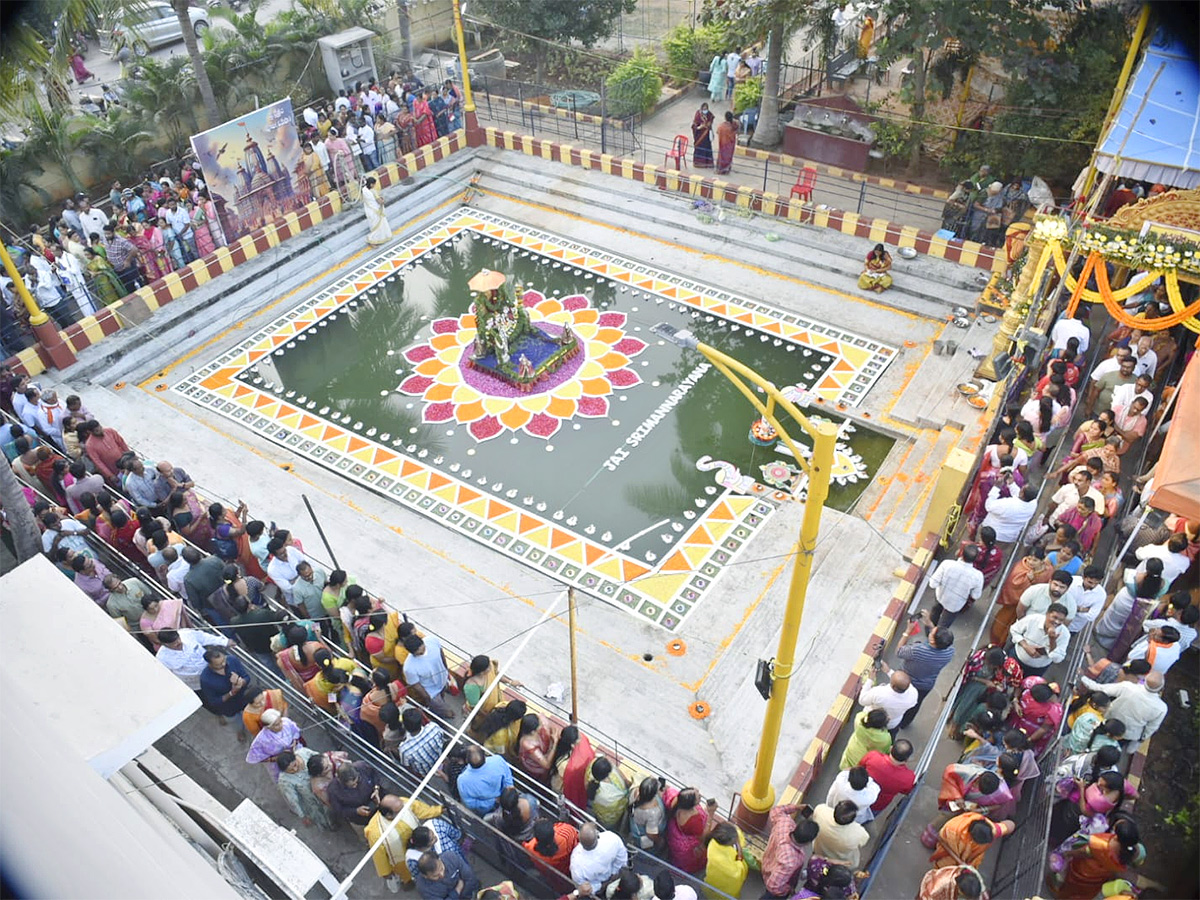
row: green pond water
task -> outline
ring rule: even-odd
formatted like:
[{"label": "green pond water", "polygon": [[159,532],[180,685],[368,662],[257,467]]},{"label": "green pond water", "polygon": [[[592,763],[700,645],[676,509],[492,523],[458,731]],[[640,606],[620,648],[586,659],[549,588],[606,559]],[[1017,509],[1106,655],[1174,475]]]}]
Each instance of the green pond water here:
[{"label": "green pond water", "polygon": [[[747,435],[756,413],[735,387],[713,368],[703,373],[668,411],[663,412],[664,401],[705,362],[698,354],[661,341],[650,329],[658,322],[692,330],[700,339],[737,358],[777,384],[812,386],[835,359],[830,354],[760,339],[762,334],[676,306],[571,267],[543,264],[543,257],[467,231],[360,297],[355,308],[345,308],[240,376],[247,384],[273,384],[282,395],[305,397],[316,414],[323,408],[359,432],[507,501],[556,520],[610,547],[651,525],[662,524],[631,544],[630,555],[650,562],[661,557],[721,493],[715,470],[699,471],[695,462],[705,455],[734,464],[742,473],[762,482],[761,464],[788,458],[750,442]],[[505,272],[513,283],[561,297],[582,293],[599,310],[625,313],[624,333],[647,344],[628,366],[642,381],[609,394],[608,418],[570,418],[549,439],[505,431],[490,440],[477,441],[462,424],[422,422],[423,400],[395,390],[416,369],[403,352],[430,339],[432,322],[470,312],[471,294],[466,281],[483,267]],[[893,438],[859,427],[844,440],[866,465],[866,476],[854,484],[832,485],[828,505],[849,510],[891,448]],[[657,411],[661,413],[654,427],[642,427]],[[788,433],[807,443],[798,425]],[[636,433],[646,433],[634,446],[626,440]]]}]

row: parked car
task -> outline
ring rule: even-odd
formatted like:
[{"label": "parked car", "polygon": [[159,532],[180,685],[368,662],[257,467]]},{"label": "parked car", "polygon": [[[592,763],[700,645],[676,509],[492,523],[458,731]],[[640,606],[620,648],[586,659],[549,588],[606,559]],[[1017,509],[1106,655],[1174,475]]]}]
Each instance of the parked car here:
[{"label": "parked car", "polygon": [[[184,39],[174,6],[166,2],[146,2],[132,7],[123,13],[107,32],[102,31],[108,38],[108,49],[119,46],[123,42],[127,42],[138,57],[145,57],[153,48]],[[194,34],[199,39],[210,26],[207,10],[189,6],[187,11]]]}]

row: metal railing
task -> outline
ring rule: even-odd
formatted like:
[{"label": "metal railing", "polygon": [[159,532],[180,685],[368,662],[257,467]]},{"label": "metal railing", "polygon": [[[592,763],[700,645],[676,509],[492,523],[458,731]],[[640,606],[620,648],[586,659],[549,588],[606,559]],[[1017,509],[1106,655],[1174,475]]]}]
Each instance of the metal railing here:
[{"label": "metal railing", "polygon": [[[489,820],[458,804],[455,787],[439,779],[419,799],[444,807],[445,815],[473,841],[472,852],[511,878],[532,896],[557,896],[573,890],[570,880],[550,868],[535,864],[526,849]],[[259,656],[233,642],[229,647],[261,686],[281,689],[289,701],[289,717],[309,723],[301,731],[316,727],[331,743],[369,762],[385,781],[407,796],[418,787],[420,779],[379,748],[350,729],[345,721],[320,709],[273,665],[267,666]],[[578,825],[596,820],[588,813],[515,766],[511,767],[515,786],[537,800],[540,816]],[[155,579],[145,577],[146,571],[90,529],[81,536],[113,575],[124,578],[138,577],[153,593],[163,599],[175,596]],[[735,900],[691,875],[670,865],[667,861],[628,845],[630,863],[638,871],[652,876],[663,869],[671,872],[677,884],[687,884],[697,891],[706,890],[709,895]],[[587,731],[601,751],[614,750],[614,763],[633,764],[644,772],[669,780],[663,772],[589,726]],[[223,636],[239,627],[212,623],[185,592],[183,598],[189,621],[186,626]],[[456,732],[455,725],[410,697],[406,699],[450,736]],[[265,603],[285,617],[284,625],[297,620],[291,609],[264,595]],[[355,659],[344,648],[322,636],[319,642],[337,657]],[[202,488],[195,489],[200,496],[233,508],[229,500]],[[132,500],[106,484],[104,490],[116,499],[132,505]],[[463,660],[471,658],[448,641],[442,643]],[[27,485],[50,504],[56,503],[35,484]],[[465,733],[461,739],[464,746],[483,746]],[[307,550],[304,556],[328,568],[328,564]],[[542,697],[529,697],[539,706],[549,706]],[[361,674],[369,674],[369,669],[356,659]],[[204,554],[204,550],[184,539],[185,544]],[[66,458],[58,449],[44,442],[58,456]],[[502,686],[510,694],[519,695],[515,688]],[[383,599],[364,590],[373,601]],[[5,413],[3,419],[17,421]]]}]

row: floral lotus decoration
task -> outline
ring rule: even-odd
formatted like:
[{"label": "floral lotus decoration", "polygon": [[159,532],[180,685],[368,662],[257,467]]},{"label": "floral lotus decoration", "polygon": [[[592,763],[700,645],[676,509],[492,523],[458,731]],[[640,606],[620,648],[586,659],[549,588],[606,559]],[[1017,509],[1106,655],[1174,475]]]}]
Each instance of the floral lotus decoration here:
[{"label": "floral lotus decoration", "polygon": [[642,382],[629,363],[647,347],[641,340],[625,335],[626,314],[618,312],[602,312],[592,307],[586,296],[549,297],[530,289],[521,296],[532,323],[550,335],[559,335],[567,324],[577,337],[583,351],[525,392],[490,375],[474,370],[467,364],[477,332],[474,314],[434,320],[430,340],[406,351],[404,357],[415,366],[415,372],[398,387],[401,393],[420,397],[424,403],[423,422],[466,425],[476,441],[486,441],[502,433],[523,431],[532,437],[549,438],[559,430],[563,422],[576,417],[605,418],[609,412],[609,398],[615,390],[629,388]]}]

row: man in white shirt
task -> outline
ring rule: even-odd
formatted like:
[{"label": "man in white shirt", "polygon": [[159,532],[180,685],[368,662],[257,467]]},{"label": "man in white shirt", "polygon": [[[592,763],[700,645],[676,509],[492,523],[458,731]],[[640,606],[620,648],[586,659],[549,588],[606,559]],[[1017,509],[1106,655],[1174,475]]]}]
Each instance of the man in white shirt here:
[{"label": "man in white shirt", "polygon": [[14,392],[12,400],[15,414],[22,424],[32,432],[36,432],[37,426],[37,408],[41,397],[41,393],[36,386],[29,385],[23,393]]},{"label": "man in white shirt", "polygon": [[829,789],[826,800],[826,805],[832,808],[837,806],[840,801],[847,800],[852,802],[859,808],[855,821],[860,824],[865,824],[875,818],[871,808],[879,796],[881,788],[870,776],[866,768],[859,766],[839,772]]},{"label": "man in white shirt", "polygon": [[1166,673],[1173,664],[1177,662],[1185,646],[1181,643],[1179,631],[1173,625],[1165,625],[1152,629],[1133,644],[1127,656],[1127,660],[1144,659],[1150,663],[1152,672]]},{"label": "man in white shirt", "polygon": [[1132,356],[1132,352],[1129,347],[1118,348],[1114,355],[1096,364],[1093,369],[1089,380],[1093,381],[1097,381],[1106,374],[1118,371],[1122,360]]},{"label": "man in white shirt", "polygon": [[1112,402],[1113,407],[1128,408],[1134,399],[1140,397],[1146,402],[1147,412],[1153,404],[1154,398],[1149,389],[1152,383],[1152,376],[1141,373],[1137,378],[1134,384],[1122,384],[1113,389]]},{"label": "man in white shirt", "polygon": [[918,703],[919,695],[908,674],[900,671],[893,671],[880,661],[878,668],[890,675],[888,684],[874,685],[870,677],[864,678],[858,697],[858,703],[868,710],[878,708],[884,710],[888,715],[888,729],[893,732],[898,729],[905,712]]},{"label": "man in white shirt", "polygon": [[1066,596],[1075,604],[1075,614],[1068,623],[1068,630],[1073,634],[1079,632],[1090,622],[1095,620],[1103,608],[1107,597],[1103,584],[1103,568],[1093,565],[1085,568],[1081,576],[1074,577]]},{"label": "man in white shirt", "polygon": [[[1035,513],[1037,504],[1037,489],[1031,484],[1027,484],[1016,497],[1000,497],[1000,485],[993,486],[985,502],[986,515],[981,524],[992,527],[999,543],[1010,543],[1017,540],[1022,530]],[[1005,477],[1011,480],[1011,474]]]},{"label": "man in white shirt", "polygon": [[1069,572],[1061,568],[1053,573],[1049,582],[1030,586],[1022,593],[1017,606],[1017,619],[1030,615],[1044,615],[1052,605],[1061,605],[1065,611],[1064,624],[1068,623],[1075,617],[1076,607],[1069,591],[1073,579]]},{"label": "man in white shirt", "polygon": [[1135,556],[1141,561],[1136,569],[1139,573],[1145,571],[1145,561],[1151,558],[1159,558],[1163,564],[1163,583],[1168,586],[1189,568],[1190,560],[1186,553],[1188,541],[1186,534],[1180,532],[1172,535],[1165,544],[1148,545],[1135,550]]},{"label": "man in white shirt", "polygon": [[439,715],[450,717],[442,695],[449,682],[448,668],[445,662],[443,649],[439,639],[431,635],[423,638],[416,634],[410,634],[403,639],[404,648],[410,653],[403,663],[403,673],[410,692],[419,687],[428,697],[428,703],[417,694],[414,699],[431,708]]},{"label": "man in white shirt", "polygon": [[157,636],[161,644],[156,654],[159,661],[171,671],[192,690],[199,693],[200,689],[200,675],[208,667],[204,657],[205,648],[209,646],[227,647],[230,641],[222,637],[191,629],[183,629],[178,631],[170,630],[158,631]]},{"label": "man in white shirt", "polygon": [[91,245],[92,234],[104,238],[104,227],[109,224],[109,218],[102,210],[91,207],[88,199],[84,198],[80,201],[78,213],[84,234],[84,242],[87,247]]},{"label": "man in white shirt", "polygon": [[968,544],[963,549],[963,559],[950,559],[940,562],[930,581],[930,586],[934,589],[937,600],[930,614],[932,624],[939,627],[950,628],[959,613],[972,601],[980,598],[984,585],[983,573],[973,565],[978,556],[978,545]]},{"label": "man in white shirt", "polygon": [[1133,349],[1133,356],[1135,360],[1135,375],[1147,375],[1153,378],[1157,367],[1157,354],[1152,348],[1152,339],[1148,334],[1139,337]]},{"label": "man in white shirt", "polygon": [[[1196,625],[1200,618],[1200,609],[1190,604],[1181,609],[1174,607],[1175,597],[1173,596],[1167,610],[1167,618],[1149,619],[1143,623],[1143,630],[1148,633],[1152,628],[1161,628],[1168,625],[1174,627],[1180,636],[1179,644],[1182,652],[1187,650],[1195,642],[1197,635]],[[1187,594],[1182,594],[1182,598],[1187,598]]]},{"label": "man in white shirt", "polygon": [[339,90],[339,95],[334,102],[334,107],[335,111],[339,112],[343,110],[349,110],[351,105],[349,99],[347,98],[345,89]]},{"label": "man in white shirt", "polygon": [[833,808],[823,803],[814,808],[812,818],[820,828],[812,846],[812,854],[829,859],[841,860],[854,869],[859,868],[861,848],[869,841],[870,835],[863,826],[856,821],[858,813],[854,803],[843,801]]},{"label": "man in white shirt", "polygon": [[1076,507],[1082,496],[1092,497],[1096,509],[1102,510],[1106,507],[1103,495],[1094,487],[1092,475],[1085,467],[1076,467],[1070,475],[1067,483],[1063,485],[1053,494],[1051,500],[1057,505],[1047,516],[1047,524],[1052,528],[1056,527],[1060,519]]},{"label": "man in white shirt", "polygon": [[280,591],[289,605],[293,603],[293,586],[299,575],[296,567],[306,559],[295,546],[286,544],[284,539],[277,534],[267,545],[269,559],[266,570],[267,575]]},{"label": "man in white shirt", "polygon": [[1135,746],[1148,739],[1158,730],[1164,720],[1168,707],[1159,695],[1163,689],[1164,680],[1161,673],[1151,672],[1145,677],[1144,682],[1124,681],[1108,684],[1101,684],[1084,675],[1079,681],[1090,690],[1103,692],[1114,698],[1107,711],[1107,719],[1118,719],[1126,725],[1125,739]]},{"label": "man in white shirt", "polygon": [[369,171],[378,168],[379,162],[376,150],[376,143],[374,131],[369,119],[363,120],[358,130],[359,147],[365,169]]},{"label": "man in white shirt", "polygon": [[572,881],[578,885],[586,883],[590,885],[594,894],[599,894],[603,884],[611,880],[628,863],[628,853],[623,840],[613,831],[602,831],[593,823],[587,823],[579,829],[579,842],[570,855],[570,872]]},{"label": "man in white shirt", "polygon": [[43,552],[49,554],[56,548],[61,546],[80,554],[93,555],[84,537],[88,530],[86,526],[74,518],[60,516],[51,510],[42,515],[43,532],[42,537]]},{"label": "man in white shirt", "polygon": [[302,116],[305,122],[310,128],[314,129],[318,127],[320,121],[317,112],[310,107],[306,107],[302,112]]},{"label": "man in white shirt", "polygon": [[1070,634],[1064,623],[1066,618],[1066,608],[1058,603],[1052,603],[1045,614],[1031,614],[1016,621],[1010,630],[1009,642],[1011,651],[1026,670],[1036,674],[1065,658],[1070,638]]},{"label": "man in white shirt", "polygon": [[178,201],[173,197],[168,200],[166,211],[160,209],[160,215],[163,215],[177,236],[185,263],[198,259],[199,255],[191,222],[191,216],[187,209],[180,208]]},{"label": "man in white shirt", "polygon": [[64,449],[63,438],[63,423],[67,413],[64,405],[60,403],[56,391],[50,390],[42,394],[35,412],[37,430],[41,435],[54,443],[60,450]]},{"label": "man in white shirt", "polygon": [[182,597],[185,590],[184,582],[192,566],[199,561],[199,553],[195,548],[188,546],[181,551],[177,551],[179,556],[168,566],[166,581],[169,589]]},{"label": "man in white shirt", "polygon": [[1077,319],[1064,317],[1057,321],[1051,331],[1050,336],[1054,349],[1065,349],[1068,341],[1072,336],[1079,339],[1079,349],[1081,353],[1085,353],[1090,345],[1090,331],[1084,323]]},{"label": "man in white shirt", "polygon": [[732,49],[726,56],[726,63],[727,99],[732,100],[736,83],[735,73],[742,60],[741,55]]}]

